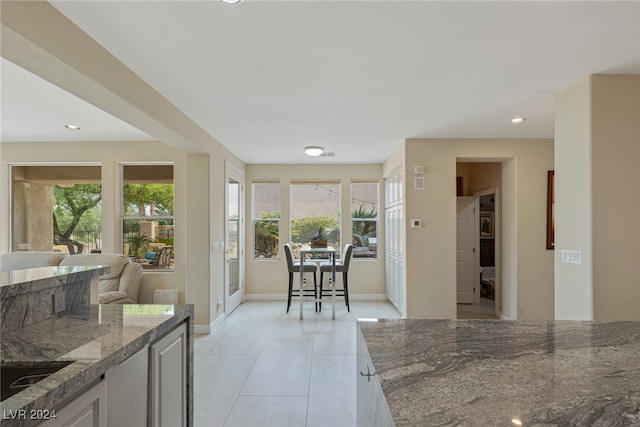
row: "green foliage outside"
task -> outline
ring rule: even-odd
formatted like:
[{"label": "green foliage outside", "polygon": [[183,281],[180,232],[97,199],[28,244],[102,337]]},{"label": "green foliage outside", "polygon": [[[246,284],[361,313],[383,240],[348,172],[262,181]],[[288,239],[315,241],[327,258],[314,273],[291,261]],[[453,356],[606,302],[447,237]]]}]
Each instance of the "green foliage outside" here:
[{"label": "green foliage outside", "polygon": [[145,235],[135,234],[127,237],[127,243],[130,243],[129,253],[134,255],[137,258],[145,258],[146,250],[147,245],[152,241]]},{"label": "green foliage outside", "polygon": [[173,216],[174,188],[173,184],[125,184],[123,188],[124,208],[125,216],[139,216],[158,215]]},{"label": "green foliage outside", "polygon": [[375,237],[377,232],[376,227],[376,221],[366,221],[366,219],[377,219],[377,212],[375,207],[373,207],[369,210],[365,209],[362,203],[358,208],[352,211],[352,218],[357,219],[362,219],[365,221],[353,221],[353,230],[354,240],[360,239],[358,246],[364,246],[361,236]]},{"label": "green foliage outside", "polygon": [[[91,238],[96,238],[96,236],[89,236],[75,240],[70,239],[74,232],[80,236],[80,231],[95,232],[101,230],[101,186],[97,184],[77,184],[72,187],[66,187],[54,186],[54,196],[56,200],[53,217],[54,226],[53,235],[54,245],[67,245],[70,253],[80,253]],[[124,195],[124,210],[126,216],[148,216],[152,215],[173,216],[174,188],[173,184],[126,184],[123,189]],[[124,221],[125,234],[139,231],[139,225],[137,221]],[[172,244],[173,237],[168,237],[164,243]]]},{"label": "green foliage outside", "polygon": [[[77,184],[72,187],[61,187],[56,185],[53,192],[56,200],[56,204],[53,215],[53,241],[55,245],[67,245],[70,254],[82,253],[85,244],[78,241],[71,239],[71,236],[81,223],[84,216],[83,226],[87,227],[95,225],[99,227],[99,205],[101,201],[101,186],[98,184]],[[89,211],[91,213],[84,217]]]},{"label": "green foliage outside", "polygon": [[338,220],[336,217],[320,216],[315,216],[313,217],[306,217],[292,220],[291,225],[291,237],[293,243],[307,243],[311,240],[311,236],[315,233],[321,230],[322,236],[327,238],[329,246],[339,244],[340,233]]},{"label": "green foliage outside", "polygon": [[254,233],[255,237],[254,256],[256,258],[272,258],[278,256],[279,228],[279,221],[275,220],[280,218],[280,213],[276,211],[263,212],[261,214],[261,218],[264,221],[256,220],[254,223]]}]

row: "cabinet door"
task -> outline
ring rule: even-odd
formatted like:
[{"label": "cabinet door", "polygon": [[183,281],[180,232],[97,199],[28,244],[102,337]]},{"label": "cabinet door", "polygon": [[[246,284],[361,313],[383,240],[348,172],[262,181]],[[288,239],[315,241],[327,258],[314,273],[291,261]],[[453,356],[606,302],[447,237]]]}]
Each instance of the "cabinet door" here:
[{"label": "cabinet door", "polygon": [[100,381],[99,383],[65,406],[56,413],[56,418],[45,422],[40,425],[44,427],[106,427],[106,381]]},{"label": "cabinet door", "polygon": [[379,427],[394,426],[385,398],[378,380],[362,333],[358,330],[357,353],[357,367],[358,371],[357,388],[357,427],[368,427],[375,426]]},{"label": "cabinet door", "polygon": [[153,344],[150,349],[150,421],[149,425],[153,427],[186,426],[186,371],[187,355],[186,351],[187,339],[187,332],[185,324],[177,328]]},{"label": "cabinet door", "polygon": [[105,375],[108,383],[107,390],[107,424],[114,427],[129,426],[146,426],[148,411],[148,382],[149,360],[149,347],[145,346],[140,351],[123,362],[107,371]]}]

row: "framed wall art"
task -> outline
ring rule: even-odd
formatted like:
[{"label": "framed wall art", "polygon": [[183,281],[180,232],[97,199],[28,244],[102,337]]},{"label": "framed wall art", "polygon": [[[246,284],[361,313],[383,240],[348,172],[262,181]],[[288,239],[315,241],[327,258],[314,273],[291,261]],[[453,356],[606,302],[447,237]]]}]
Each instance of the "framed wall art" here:
[{"label": "framed wall art", "polygon": [[546,249],[550,250],[554,250],[554,196],[554,170],[549,170],[547,176],[548,180],[547,191],[547,219],[546,242]]},{"label": "framed wall art", "polygon": [[494,214],[490,212],[491,213],[483,213],[481,212],[479,216],[480,222],[480,238],[494,238]]}]

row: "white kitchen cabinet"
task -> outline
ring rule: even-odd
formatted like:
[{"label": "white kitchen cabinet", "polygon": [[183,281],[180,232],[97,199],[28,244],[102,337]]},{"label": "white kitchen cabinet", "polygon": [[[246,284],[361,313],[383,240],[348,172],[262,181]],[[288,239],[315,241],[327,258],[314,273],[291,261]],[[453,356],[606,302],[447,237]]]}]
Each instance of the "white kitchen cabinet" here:
[{"label": "white kitchen cabinet", "polygon": [[107,427],[106,417],[107,413],[106,409],[107,391],[106,380],[101,380],[100,382],[63,407],[55,413],[56,418],[45,421],[39,426],[46,427]]},{"label": "white kitchen cabinet", "polygon": [[146,426],[148,413],[149,346],[145,345],[140,351],[106,372],[105,376],[107,380],[107,425],[111,427],[134,426]]},{"label": "white kitchen cabinet", "polygon": [[389,427],[394,426],[386,401],[362,333],[358,330],[357,351],[357,367],[358,371],[357,386],[357,427]]},{"label": "white kitchen cabinet", "polygon": [[187,380],[187,326],[183,324],[166,335],[151,345],[150,350],[149,406],[149,427],[167,427],[186,426],[187,412]]}]

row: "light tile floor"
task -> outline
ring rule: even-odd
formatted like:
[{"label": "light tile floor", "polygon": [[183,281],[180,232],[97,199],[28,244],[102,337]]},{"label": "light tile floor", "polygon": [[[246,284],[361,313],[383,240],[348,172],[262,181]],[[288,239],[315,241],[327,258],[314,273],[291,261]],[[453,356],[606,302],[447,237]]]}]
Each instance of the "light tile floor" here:
[{"label": "light tile floor", "polygon": [[399,318],[399,314],[390,303],[375,301],[352,301],[350,314],[341,301],[336,304],[336,319],[332,321],[330,304],[326,304],[322,313],[316,314],[312,303],[305,302],[304,320],[299,320],[299,306],[295,300],[287,314],[285,302],[269,301],[250,301],[244,303],[228,316],[226,320],[209,335],[197,335],[195,341],[194,410],[196,427],[229,426],[356,426],[356,317]]}]

